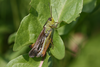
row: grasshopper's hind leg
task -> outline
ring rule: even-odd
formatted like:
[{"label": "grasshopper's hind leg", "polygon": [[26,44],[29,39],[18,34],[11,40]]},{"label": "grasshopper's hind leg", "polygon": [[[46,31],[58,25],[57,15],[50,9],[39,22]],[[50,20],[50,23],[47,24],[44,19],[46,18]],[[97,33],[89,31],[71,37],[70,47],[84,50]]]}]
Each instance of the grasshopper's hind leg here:
[{"label": "grasshopper's hind leg", "polygon": [[33,44],[28,46],[31,48],[34,48],[32,47],[36,44],[34,42]]}]

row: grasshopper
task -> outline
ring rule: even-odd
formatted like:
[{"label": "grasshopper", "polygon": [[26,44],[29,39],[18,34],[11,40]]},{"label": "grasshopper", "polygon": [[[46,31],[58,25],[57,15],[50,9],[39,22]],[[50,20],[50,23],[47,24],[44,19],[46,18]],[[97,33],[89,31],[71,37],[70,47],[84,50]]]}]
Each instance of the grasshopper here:
[{"label": "grasshopper", "polygon": [[57,25],[53,18],[51,16],[47,21],[43,27],[43,29],[37,39],[35,44],[32,44],[31,48],[32,46],[32,48],[29,52],[29,56],[32,57],[36,57],[34,56],[39,57],[41,57],[39,56],[44,57],[48,48],[51,43],[52,45],[52,38],[53,32],[53,28],[56,28],[57,26]]}]

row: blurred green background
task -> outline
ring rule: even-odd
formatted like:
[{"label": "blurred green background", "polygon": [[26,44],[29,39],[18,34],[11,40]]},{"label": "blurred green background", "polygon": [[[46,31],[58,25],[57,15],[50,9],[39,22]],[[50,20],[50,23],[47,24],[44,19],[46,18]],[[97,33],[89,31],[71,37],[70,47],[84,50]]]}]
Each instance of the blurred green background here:
[{"label": "blurred green background", "polygon": [[[53,67],[100,67],[100,0],[82,0],[84,1],[83,5],[83,9],[81,14],[80,15],[76,20],[69,24],[65,24],[67,25],[63,26],[65,23],[62,22],[62,26],[62,27],[57,30],[59,31],[65,28],[64,33],[65,34],[59,33],[61,36],[65,44],[66,52],[65,58],[61,60],[58,60],[53,57],[52,58],[53,62],[52,60]],[[22,51],[15,52],[12,50],[14,42],[14,39],[16,34],[15,32],[17,31],[21,21],[23,17],[27,15],[29,12],[30,7],[29,4],[31,0],[0,0],[0,67],[4,67],[9,61],[18,56],[27,52],[26,47],[20,50]],[[66,30],[67,28],[67,32]]]},{"label": "blurred green background", "polygon": [[[13,51],[13,48],[12,50],[14,42],[15,34],[12,33],[15,33],[16,32],[18,28],[23,17],[27,15],[29,12],[29,8],[30,8],[29,4],[31,0],[0,0],[0,67],[4,67],[10,60],[20,55],[17,51],[17,53]],[[8,42],[8,39],[11,34],[13,34],[11,37],[11,38]]]}]

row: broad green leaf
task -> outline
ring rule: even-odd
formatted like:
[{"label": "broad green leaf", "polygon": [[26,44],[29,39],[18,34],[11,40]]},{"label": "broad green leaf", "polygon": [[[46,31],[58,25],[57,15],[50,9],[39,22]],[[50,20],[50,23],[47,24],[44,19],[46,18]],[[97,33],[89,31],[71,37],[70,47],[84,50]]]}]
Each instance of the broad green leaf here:
[{"label": "broad green leaf", "polygon": [[[22,55],[10,61],[6,66],[7,67],[39,67],[41,63],[43,65],[41,67],[48,67],[48,61],[50,56],[47,54],[45,59],[46,60],[42,61],[42,58],[35,58],[37,57],[31,58],[27,55]],[[42,63],[43,61],[43,64]]]},{"label": "broad green leaf", "polygon": [[74,61],[75,62],[71,63],[69,67],[100,67],[100,34],[98,35],[97,35],[91,38],[85,46],[85,47],[81,49],[83,49],[78,56]]},{"label": "broad green leaf", "polygon": [[16,32],[12,34],[11,34],[8,39],[8,43],[10,44],[15,41]]},{"label": "broad green leaf", "polygon": [[79,16],[79,13],[81,13],[83,4],[83,0],[51,0],[52,11],[52,15],[55,21],[57,22],[66,21],[64,22],[69,23],[74,20]]},{"label": "broad green leaf", "polygon": [[55,58],[60,59],[64,58],[65,54],[65,49],[64,44],[62,40],[57,31],[55,31],[53,37],[53,43],[54,47],[52,48],[50,48],[50,50],[52,54]]},{"label": "broad green leaf", "polygon": [[83,2],[83,0],[52,0],[50,1],[52,2],[48,2],[51,0],[36,0],[32,0],[30,4],[31,4],[31,5],[38,13],[38,18],[41,20],[39,21],[43,23],[45,21],[41,18],[45,18],[47,20],[50,16],[51,18],[50,13],[50,9],[49,4],[51,3],[52,9],[52,15],[55,21],[57,22],[58,20],[58,22],[63,21],[67,22],[65,23],[69,23],[74,20],[75,20],[75,18],[79,16],[79,13],[81,13]]},{"label": "broad green leaf", "polygon": [[31,58],[27,55],[22,55],[12,60],[8,63],[6,67],[38,67],[41,61],[39,61],[43,59],[41,58]]},{"label": "broad green leaf", "polygon": [[23,18],[22,22],[21,20],[21,23],[16,35],[15,42],[13,49],[15,51],[20,49],[24,46],[30,43],[35,43],[36,40],[43,27],[42,26],[39,22],[36,17],[35,17],[31,14],[30,14]]},{"label": "broad green leaf", "polygon": [[31,0],[31,3],[30,3],[32,7],[32,8],[36,10],[38,14],[38,18],[37,19],[40,23],[42,26],[43,26],[48,19],[50,16],[51,18],[50,13],[50,9],[49,4],[50,6],[50,0]]},{"label": "broad green leaf", "polygon": [[96,1],[98,0],[84,0],[83,3],[83,10],[81,11],[85,12],[89,12],[88,13],[93,11],[93,10],[96,6]]}]

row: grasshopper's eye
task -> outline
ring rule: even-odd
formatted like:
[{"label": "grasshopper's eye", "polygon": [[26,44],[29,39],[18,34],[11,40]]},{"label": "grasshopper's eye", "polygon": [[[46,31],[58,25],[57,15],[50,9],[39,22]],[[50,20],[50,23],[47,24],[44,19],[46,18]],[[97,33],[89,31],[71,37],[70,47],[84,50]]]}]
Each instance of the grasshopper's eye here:
[{"label": "grasshopper's eye", "polygon": [[47,19],[50,21],[52,21],[52,18]]}]

